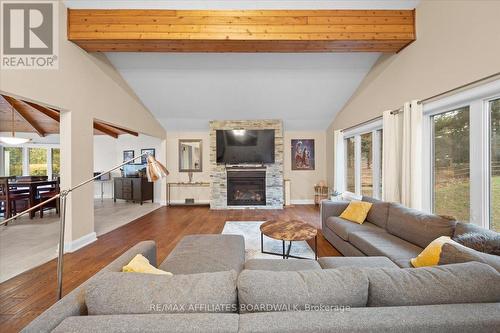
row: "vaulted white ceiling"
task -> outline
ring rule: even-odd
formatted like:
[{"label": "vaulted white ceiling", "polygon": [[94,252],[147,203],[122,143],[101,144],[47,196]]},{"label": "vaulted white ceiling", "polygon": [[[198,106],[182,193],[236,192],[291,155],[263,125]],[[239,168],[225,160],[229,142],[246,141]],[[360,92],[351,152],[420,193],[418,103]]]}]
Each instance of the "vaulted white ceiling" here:
[{"label": "vaulted white ceiling", "polygon": [[304,54],[263,53],[259,54],[213,53],[185,54],[181,53],[107,53],[107,56],[145,105],[157,118],[167,130],[208,130],[208,121],[216,119],[283,119],[286,130],[309,130],[326,129],[338,112],[354,92],[379,56],[379,53],[326,53]]}]

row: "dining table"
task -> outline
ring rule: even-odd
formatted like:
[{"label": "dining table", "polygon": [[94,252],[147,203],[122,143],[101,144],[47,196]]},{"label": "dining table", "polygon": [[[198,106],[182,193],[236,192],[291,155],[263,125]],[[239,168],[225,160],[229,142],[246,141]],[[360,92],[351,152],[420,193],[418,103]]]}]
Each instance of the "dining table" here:
[{"label": "dining table", "polygon": [[[46,189],[48,190],[56,186],[57,182],[56,180],[44,180],[22,181],[17,181],[9,181],[9,191],[12,193],[29,193],[29,197],[28,208],[35,206],[37,202],[38,191]],[[35,210],[30,212],[30,219],[34,218],[35,214]]]}]

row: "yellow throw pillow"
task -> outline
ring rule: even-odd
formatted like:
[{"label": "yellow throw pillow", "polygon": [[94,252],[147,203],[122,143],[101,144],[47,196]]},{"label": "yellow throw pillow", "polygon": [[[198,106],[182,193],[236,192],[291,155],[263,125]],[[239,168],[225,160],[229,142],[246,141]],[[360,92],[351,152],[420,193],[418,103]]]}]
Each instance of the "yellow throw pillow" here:
[{"label": "yellow throw pillow", "polygon": [[353,200],[349,204],[347,208],[343,211],[340,217],[350,221],[355,222],[361,224],[365,221],[367,215],[372,206],[372,203],[360,201]]},{"label": "yellow throw pillow", "polygon": [[141,254],[137,254],[127,265],[122,268],[122,272],[128,272],[143,273],[152,274],[173,275],[172,273],[161,270],[156,268],[150,264],[148,259]]},{"label": "yellow throw pillow", "polygon": [[417,257],[410,260],[412,265],[415,267],[422,267],[433,266],[438,265],[442,248],[445,243],[455,243],[450,237],[446,236],[441,236],[430,243]]}]

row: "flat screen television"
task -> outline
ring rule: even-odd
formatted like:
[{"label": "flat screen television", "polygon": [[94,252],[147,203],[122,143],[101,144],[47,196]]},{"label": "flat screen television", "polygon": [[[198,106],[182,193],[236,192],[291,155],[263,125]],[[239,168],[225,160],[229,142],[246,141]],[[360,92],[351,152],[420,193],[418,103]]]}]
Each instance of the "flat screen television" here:
[{"label": "flat screen television", "polygon": [[146,173],[146,166],[142,164],[132,164],[130,163],[123,166],[123,177],[130,177],[134,178],[135,177],[141,177],[141,175],[145,175]]},{"label": "flat screen television", "polygon": [[217,163],[235,164],[256,163],[275,163],[275,131],[272,129],[266,129],[264,130],[216,130],[216,141]]}]

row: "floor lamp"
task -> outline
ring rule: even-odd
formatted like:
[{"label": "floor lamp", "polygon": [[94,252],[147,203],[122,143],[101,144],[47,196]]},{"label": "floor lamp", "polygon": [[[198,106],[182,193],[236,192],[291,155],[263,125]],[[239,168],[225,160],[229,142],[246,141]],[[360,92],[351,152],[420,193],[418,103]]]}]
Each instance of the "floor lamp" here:
[{"label": "floor lamp", "polygon": [[17,218],[34,210],[41,207],[50,202],[60,198],[60,221],[59,244],[57,274],[57,296],[60,300],[62,296],[63,263],[65,224],[66,200],[68,195],[75,190],[101,177],[102,175],[107,174],[131,162],[143,157],[147,157],[147,162],[146,169],[147,177],[150,182],[155,182],[160,179],[166,177],[169,173],[167,169],[151,155],[148,153],[144,153],[110,169],[83,182],[71,188],[60,191],[60,193],[55,196],[36,205],[12,217],[0,222],[0,225],[5,224],[16,219]]}]

